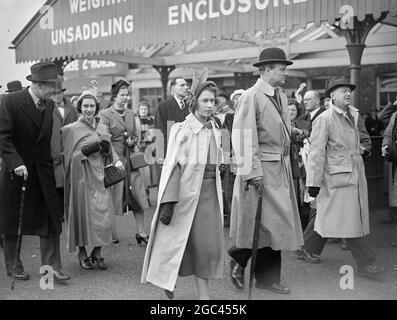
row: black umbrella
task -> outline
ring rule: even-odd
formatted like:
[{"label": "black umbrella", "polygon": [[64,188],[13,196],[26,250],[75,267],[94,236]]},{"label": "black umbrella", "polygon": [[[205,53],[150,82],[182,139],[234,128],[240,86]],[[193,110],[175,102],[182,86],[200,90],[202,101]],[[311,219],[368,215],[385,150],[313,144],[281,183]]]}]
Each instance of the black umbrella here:
[{"label": "black umbrella", "polygon": [[27,180],[24,179],[22,184],[21,201],[18,228],[17,242],[16,249],[14,266],[13,271],[13,280],[11,288],[11,290],[14,290],[16,277],[15,279],[15,277],[17,265],[17,261],[20,254],[20,248],[22,233],[23,213],[24,209]]},{"label": "black umbrella", "polygon": [[255,220],[254,233],[253,237],[252,254],[250,271],[249,288],[249,294],[248,299],[251,300],[253,284],[255,274],[255,270],[257,254],[258,249],[259,233],[261,221],[262,211],[262,205],[263,195],[260,195],[259,197]]}]

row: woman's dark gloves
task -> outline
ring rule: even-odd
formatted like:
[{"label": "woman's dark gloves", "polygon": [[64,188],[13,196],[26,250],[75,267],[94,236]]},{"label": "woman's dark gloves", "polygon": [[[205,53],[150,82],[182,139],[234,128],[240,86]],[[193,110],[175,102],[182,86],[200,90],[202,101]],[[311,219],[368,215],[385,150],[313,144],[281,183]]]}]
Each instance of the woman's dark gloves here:
[{"label": "woman's dark gloves", "polygon": [[264,184],[262,176],[261,178],[258,178],[252,179],[248,181],[248,185],[254,186],[259,196],[263,196],[264,192]]},{"label": "woman's dark gloves", "polygon": [[159,210],[160,221],[165,225],[169,225],[171,222],[174,212],[175,202],[171,202],[169,203],[164,203],[160,205],[160,212]]},{"label": "woman's dark gloves", "polygon": [[87,157],[91,156],[90,155],[100,151],[101,149],[100,143],[98,142],[96,142],[89,145],[85,146],[81,149],[81,152]]},{"label": "woman's dark gloves", "polygon": [[108,141],[102,140],[100,143],[101,150],[106,154],[109,154],[110,152],[110,143]]},{"label": "woman's dark gloves", "polygon": [[320,188],[318,187],[310,187],[308,188],[308,192],[310,196],[310,197],[315,198],[317,197],[320,191]]}]

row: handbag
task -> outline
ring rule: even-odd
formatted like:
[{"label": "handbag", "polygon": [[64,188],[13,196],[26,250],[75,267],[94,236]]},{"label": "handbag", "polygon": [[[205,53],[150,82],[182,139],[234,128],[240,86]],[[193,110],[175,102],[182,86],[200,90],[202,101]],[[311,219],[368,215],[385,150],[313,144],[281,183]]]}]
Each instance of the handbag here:
[{"label": "handbag", "polygon": [[108,188],[122,181],[126,178],[126,175],[125,170],[117,168],[113,163],[111,160],[110,156],[107,156],[105,160],[104,177],[104,182],[105,188]]},{"label": "handbag", "polygon": [[130,154],[131,170],[137,170],[144,167],[148,166],[145,159],[144,153],[140,152],[138,152]]}]

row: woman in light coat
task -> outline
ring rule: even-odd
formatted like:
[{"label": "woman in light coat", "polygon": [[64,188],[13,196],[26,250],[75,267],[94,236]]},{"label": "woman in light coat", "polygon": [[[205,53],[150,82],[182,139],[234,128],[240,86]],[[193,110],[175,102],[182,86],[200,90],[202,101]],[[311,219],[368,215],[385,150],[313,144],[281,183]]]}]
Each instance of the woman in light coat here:
[{"label": "woman in light coat", "polygon": [[222,158],[222,151],[220,147],[221,133],[211,115],[214,110],[216,87],[213,82],[205,82],[196,89],[192,89],[197,100],[193,102],[191,106],[192,114],[187,117],[185,122],[176,124],[172,127],[165,162],[160,180],[158,206],[152,223],[151,236],[144,261],[142,281],[151,283],[166,290],[167,296],[173,299],[173,293],[178,275],[183,276],[195,275],[199,299],[209,299],[208,280],[213,279],[221,279],[223,275],[224,255],[222,216],[223,211],[221,182],[219,168]]},{"label": "woman in light coat", "polygon": [[[107,133],[111,134],[111,139],[112,145],[121,161],[126,165],[129,160],[126,156],[127,147],[132,155],[135,150],[139,152],[139,132],[136,126],[136,116],[132,111],[126,108],[129,94],[128,91],[129,83],[121,80],[112,85],[112,94],[113,104],[107,109],[102,111],[99,116],[104,127]],[[129,181],[131,188],[128,187],[134,200],[134,204],[132,210],[136,219],[137,231],[135,236],[136,240],[139,244],[143,243],[148,243],[148,236],[145,231],[144,226],[144,211],[149,208],[148,199],[143,181],[139,169],[137,170],[132,170],[130,174]],[[125,181],[115,185],[110,188],[112,197],[115,215],[122,215],[123,211],[123,193],[126,190]],[[115,243],[118,243],[118,239],[115,222],[113,217],[113,238]]]}]

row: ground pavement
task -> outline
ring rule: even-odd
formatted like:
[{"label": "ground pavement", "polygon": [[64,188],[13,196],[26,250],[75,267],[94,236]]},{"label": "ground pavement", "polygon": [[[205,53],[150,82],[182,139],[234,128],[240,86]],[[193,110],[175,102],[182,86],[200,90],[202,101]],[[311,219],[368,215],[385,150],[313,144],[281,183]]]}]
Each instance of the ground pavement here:
[{"label": "ground pavement", "polygon": [[[45,300],[92,300],[108,299],[115,300],[165,300],[166,298],[162,290],[148,284],[140,284],[141,269],[145,251],[145,245],[138,245],[135,240],[135,223],[133,215],[117,216],[117,226],[121,243],[108,246],[103,251],[103,255],[110,268],[105,271],[96,270],[92,271],[85,271],[79,266],[76,254],[69,254],[66,249],[66,241],[64,232],[61,239],[63,271],[73,277],[68,285],[55,285],[54,290],[42,290],[39,285],[40,279],[38,272],[40,265],[39,241],[37,237],[25,237],[22,246],[22,258],[26,271],[33,278],[27,282],[17,282],[15,290],[11,291],[11,280],[5,274],[3,261],[0,261],[0,300],[15,300],[25,299],[30,300],[38,299]],[[253,299],[262,300],[303,299],[307,300],[316,299],[330,300],[335,299],[397,299],[397,226],[382,225],[378,222],[386,215],[385,210],[371,213],[371,234],[366,240],[378,251],[378,262],[386,268],[386,272],[377,280],[355,277],[353,279],[354,289],[341,289],[340,284],[342,276],[339,272],[342,265],[353,265],[353,260],[349,251],[342,251],[340,244],[327,244],[322,257],[323,263],[316,265],[307,263],[297,258],[294,252],[283,252],[282,281],[290,287],[293,292],[289,295],[279,295],[254,288]],[[210,286],[212,298],[222,300],[243,300],[247,299],[248,290],[240,291],[234,288],[229,279],[229,260],[226,256],[225,270],[223,279],[211,282]],[[185,300],[192,300],[196,298],[195,285],[192,277],[178,279],[175,295],[176,299]],[[228,235],[230,230],[225,228],[225,240],[226,248],[230,247],[232,243]],[[153,215],[154,207],[147,214],[146,224],[148,229],[150,220]],[[247,267],[246,274],[246,282],[248,283],[249,271]]]}]

